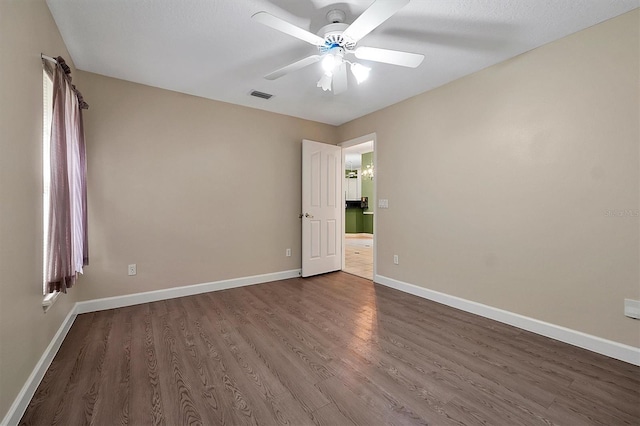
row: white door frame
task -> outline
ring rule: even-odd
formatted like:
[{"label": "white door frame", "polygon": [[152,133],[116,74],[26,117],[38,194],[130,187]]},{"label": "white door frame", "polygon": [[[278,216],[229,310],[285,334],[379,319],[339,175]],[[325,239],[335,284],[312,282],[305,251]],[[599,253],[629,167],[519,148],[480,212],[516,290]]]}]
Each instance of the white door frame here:
[{"label": "white door frame", "polygon": [[[342,174],[344,177],[344,170],[346,166],[345,161],[345,154],[344,149],[353,146],[361,144],[366,142],[373,141],[374,163],[374,179],[377,179],[378,173],[378,168],[377,163],[378,159],[377,148],[377,137],[375,132],[339,143],[338,146],[342,147]],[[377,200],[373,207],[374,216],[373,227],[374,231],[373,236],[373,280],[375,281],[377,274],[377,236],[378,232],[377,221]],[[345,249],[346,245],[345,232],[345,208],[342,208],[342,269],[345,270]],[[378,199],[377,190],[378,187],[377,182],[374,182],[374,200]],[[346,205],[344,186],[342,189],[342,195],[343,205]],[[341,180],[344,185],[344,178]]]}]

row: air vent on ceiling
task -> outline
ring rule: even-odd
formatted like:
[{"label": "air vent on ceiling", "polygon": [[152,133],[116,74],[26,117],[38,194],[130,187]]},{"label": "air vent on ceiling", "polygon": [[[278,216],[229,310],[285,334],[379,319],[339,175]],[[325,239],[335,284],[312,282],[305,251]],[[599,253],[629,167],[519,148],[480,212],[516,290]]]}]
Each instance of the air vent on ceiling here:
[{"label": "air vent on ceiling", "polygon": [[274,95],[266,93],[254,90],[249,94],[252,96],[264,99],[269,99]]}]

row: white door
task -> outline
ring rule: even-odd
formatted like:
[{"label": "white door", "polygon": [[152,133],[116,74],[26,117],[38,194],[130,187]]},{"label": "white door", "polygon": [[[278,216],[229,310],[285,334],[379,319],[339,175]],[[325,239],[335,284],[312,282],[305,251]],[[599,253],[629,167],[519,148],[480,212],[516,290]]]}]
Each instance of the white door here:
[{"label": "white door", "polygon": [[306,277],[323,273],[340,270],[342,265],[342,211],[345,207],[342,203],[342,184],[343,176],[341,147],[307,140],[303,140],[302,169],[302,276]]}]

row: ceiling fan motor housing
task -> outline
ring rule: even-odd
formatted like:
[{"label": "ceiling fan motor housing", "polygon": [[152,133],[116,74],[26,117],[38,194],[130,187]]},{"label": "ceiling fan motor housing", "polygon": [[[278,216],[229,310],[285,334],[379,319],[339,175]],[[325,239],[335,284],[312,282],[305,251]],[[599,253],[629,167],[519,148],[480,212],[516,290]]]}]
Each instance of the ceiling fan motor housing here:
[{"label": "ceiling fan motor housing", "polygon": [[335,47],[340,47],[346,50],[354,50],[356,43],[349,39],[342,36],[342,34],[349,26],[349,24],[343,23],[331,23],[321,28],[317,34],[325,40],[325,44],[318,47],[322,54]]},{"label": "ceiling fan motor housing", "polygon": [[333,9],[328,12],[326,16],[328,21],[331,23],[343,23],[346,17],[346,15],[344,11],[337,9]]}]

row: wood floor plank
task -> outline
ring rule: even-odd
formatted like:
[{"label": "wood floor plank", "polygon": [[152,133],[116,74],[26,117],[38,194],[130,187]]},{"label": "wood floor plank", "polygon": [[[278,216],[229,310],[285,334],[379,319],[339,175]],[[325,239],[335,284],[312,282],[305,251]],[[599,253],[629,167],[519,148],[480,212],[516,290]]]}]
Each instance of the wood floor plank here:
[{"label": "wood floor plank", "polygon": [[164,373],[159,382],[163,406],[171,409],[166,409],[166,420],[168,425],[182,425],[203,424],[202,418],[194,403],[191,387],[185,379],[185,368],[183,360],[178,353],[175,332],[167,314],[160,316],[153,316],[151,321],[155,345],[158,349],[158,369]]},{"label": "wood floor plank", "polygon": [[[542,363],[531,357],[531,354],[523,351],[527,346],[521,347],[514,343],[515,339],[522,331],[494,321],[487,320],[480,322],[475,321],[467,315],[463,316],[461,312],[430,301],[422,301],[422,307],[413,307],[391,300],[378,306],[381,318],[390,317],[395,319],[402,323],[412,318],[419,322],[413,323],[422,329],[432,329],[436,332],[441,331],[438,335],[440,340],[445,333],[459,342],[469,341],[474,347],[480,347],[483,352],[487,351],[497,354],[505,353],[509,358],[538,367]],[[446,328],[439,326],[446,321]]]},{"label": "wood floor plank", "polygon": [[214,388],[216,383],[211,380],[213,364],[209,363],[204,348],[197,344],[195,335],[199,332],[196,325],[191,323],[185,316],[171,318],[175,332],[177,356],[182,360],[184,369],[183,378],[190,388],[193,404],[204,424],[224,423],[225,416],[219,411],[220,401],[216,398]]},{"label": "wood floor plank", "polygon": [[330,401],[312,385],[318,380],[305,374],[310,370],[301,369],[299,363],[292,363],[290,358],[287,357],[286,352],[281,349],[277,351],[270,349],[270,343],[264,341],[262,333],[250,327],[246,326],[237,330],[242,337],[255,352],[259,358],[263,361],[278,379],[299,402],[306,412],[310,412],[327,404]]},{"label": "wood floor plank", "polygon": [[[250,313],[245,311],[244,322],[236,324],[240,327],[246,326],[250,324],[256,329],[263,333],[265,338],[269,340],[276,339],[279,343],[279,347],[286,349],[280,354],[291,363],[297,365],[302,370],[316,377],[317,380],[322,380],[334,375],[326,364],[324,359],[318,355],[308,347],[300,342],[286,327],[279,326],[276,321],[272,321],[271,316],[265,316],[255,309]],[[235,297],[231,295],[225,295],[228,297]]]},{"label": "wood floor plank", "polygon": [[[252,411],[247,409],[245,400],[242,394],[237,388],[235,380],[229,376],[227,365],[228,357],[224,355],[224,344],[216,337],[218,334],[215,327],[204,313],[199,312],[198,317],[193,321],[198,335],[197,343],[206,349],[208,360],[211,389],[212,400],[216,400],[215,411],[219,420],[216,424],[226,424],[230,425],[241,424],[253,424]],[[200,309],[194,304],[196,312]]]},{"label": "wood floor plank", "polygon": [[330,403],[318,409],[312,413],[313,421],[315,425],[320,426],[334,426],[338,425],[345,426],[354,426],[357,424],[343,414],[334,403]]},{"label": "wood floor plank", "polygon": [[[540,381],[537,375],[523,370],[521,364],[509,363],[506,368],[504,363],[498,363],[499,359],[495,354],[488,359],[486,353],[476,346],[472,345],[446,333],[433,330],[426,341],[415,341],[433,352],[447,353],[450,360],[456,360],[459,365],[473,366],[472,369],[484,377],[492,377],[496,383],[533,401],[543,407],[549,407],[554,400],[556,387],[552,381]],[[411,339],[410,334],[420,333],[421,328],[417,325],[398,321],[393,318],[387,317],[383,321],[386,327],[396,335],[407,337]]]},{"label": "wood floor plank", "polygon": [[[629,392],[619,393],[620,386],[601,380],[587,380],[583,378],[578,378],[571,383],[567,390],[569,393],[574,392],[589,400],[598,400],[608,407],[615,406],[617,410],[636,419],[640,419],[640,404],[638,404],[637,392]],[[640,385],[635,389],[640,391]]]},{"label": "wood floor plank", "polygon": [[[270,374],[266,377],[261,374],[258,368],[248,356],[244,355],[235,342],[240,340],[239,336],[232,331],[221,334],[222,338],[217,340],[223,347],[220,352],[221,360],[221,365],[225,374],[224,382],[228,389],[231,390],[239,406],[243,408],[241,411],[251,423],[259,422],[255,419],[264,419],[271,424],[289,424],[288,414],[282,410],[276,397],[272,390],[271,384],[273,381]],[[276,384],[275,389],[281,390]]]},{"label": "wood floor plank", "polygon": [[[129,421],[130,364],[132,329],[130,308],[124,308],[114,311],[114,316],[121,316],[123,321],[114,321],[110,330],[104,358],[105,359],[98,384],[94,412],[91,417],[91,424],[96,424],[97,419],[111,417],[113,425],[127,425]],[[123,344],[111,344],[114,342],[120,342]]]},{"label": "wood floor plank", "polygon": [[383,425],[483,425],[640,425],[640,367],[632,365],[385,287],[349,274],[335,273],[304,279],[298,278],[86,314],[78,316],[19,423],[26,425],[124,424],[137,425]]},{"label": "wood floor plank", "polygon": [[82,357],[79,348],[83,347],[91,329],[94,318],[93,314],[84,314],[78,316],[68,333],[57,354],[34,395],[20,423],[22,425],[38,425],[51,423],[50,413],[55,412],[57,408],[62,407],[61,401],[65,399],[65,391],[72,373],[78,365],[72,361]]},{"label": "wood floor plank", "polygon": [[303,321],[298,321],[295,316],[280,307],[277,300],[270,300],[268,295],[263,292],[258,292],[244,291],[242,294],[246,301],[258,312],[266,316],[277,324],[282,328],[286,328],[295,339],[315,353],[319,357],[325,361],[329,361],[333,359],[332,352],[336,347],[335,343],[328,339],[319,338],[317,334],[312,332],[309,328]]},{"label": "wood floor plank", "polygon": [[160,377],[151,322],[151,311],[149,305],[139,305],[139,307],[133,307],[131,314],[132,332],[130,368],[131,373],[130,382],[131,390],[129,414],[131,425],[165,425],[164,409],[162,405],[161,391],[159,383]]},{"label": "wood floor plank", "polygon": [[384,413],[393,413],[399,422],[412,424],[431,423],[438,421],[445,422],[444,418],[425,401],[418,401],[414,404],[406,403],[413,398],[407,398],[406,390],[403,385],[396,382],[365,360],[361,362],[352,362],[351,358],[358,357],[354,354],[350,354],[349,358],[343,358],[335,361],[339,373],[338,377],[347,388],[361,399],[368,401],[381,408]]},{"label": "wood floor plank", "polygon": [[496,416],[495,413],[500,412],[504,424],[516,426],[521,425],[534,424],[529,418],[529,422],[522,422],[509,411],[505,411],[501,409],[502,407],[492,405],[487,403],[481,399],[473,397],[463,399],[455,398],[448,402],[444,408],[447,413],[458,421],[462,425],[476,425],[474,424],[491,425]]},{"label": "wood floor plank", "polygon": [[[452,357],[447,348],[438,348],[431,344],[425,347],[415,343],[417,340],[407,335],[408,339],[399,334],[392,334],[380,338],[378,342],[382,351],[387,352],[387,346],[392,345],[400,349],[399,356],[414,361],[418,367],[417,371],[423,370],[426,377],[422,380],[432,380],[435,384],[443,386],[443,391],[449,390],[457,396],[462,394],[472,396],[464,400],[474,402],[479,396],[484,401],[499,410],[505,418],[522,416],[527,419],[543,419],[543,416],[535,414],[542,412],[539,404],[503,386],[498,377],[485,376],[474,370],[474,364]],[[445,411],[449,412],[457,404],[453,403],[445,405]],[[464,411],[461,412],[466,419],[473,414]]]},{"label": "wood floor plank", "polygon": [[363,351],[352,345],[353,352],[346,358],[339,361],[344,369],[339,377],[349,384],[349,376],[361,376],[359,381],[363,382],[362,377],[366,377],[369,381],[388,394],[386,398],[391,407],[397,411],[406,411],[411,418],[413,412],[401,407],[410,407],[424,419],[432,423],[444,422],[446,418],[443,408],[448,401],[453,397],[450,386],[441,382],[434,382],[428,378],[422,377],[416,372],[412,372],[405,368],[397,368],[401,363],[391,363],[390,359],[377,352]]},{"label": "wood floor plank", "polygon": [[378,425],[376,424],[398,425],[405,424],[402,418],[395,418],[380,410],[381,407],[377,408],[367,404],[349,389],[344,384],[338,377],[332,377],[314,384],[327,397],[340,413],[343,416],[347,418],[353,423],[357,425]]},{"label": "wood floor plank", "polygon": [[74,401],[73,405],[61,403],[53,417],[52,424],[58,425],[85,424],[90,424],[94,411],[98,388],[100,383],[108,340],[113,321],[114,311],[104,311],[93,314],[92,332],[88,334],[84,344],[80,347],[79,356],[74,360],[76,364],[69,378],[69,382],[65,391],[65,398]]},{"label": "wood floor plank", "polygon": [[278,340],[281,347],[285,349],[286,358],[291,362],[298,364],[304,369],[319,380],[323,380],[334,375],[327,363],[308,348],[297,341],[288,330],[284,330],[273,323],[268,319],[256,313],[252,318],[253,326],[270,338]]},{"label": "wood floor plank", "polygon": [[[640,424],[640,418],[636,415],[628,413],[626,403],[620,407],[617,400],[613,406],[608,402],[609,398],[602,400],[604,402],[599,405],[597,416],[590,414],[594,402],[593,394],[584,393],[578,390],[563,388],[558,391],[559,395],[554,402],[552,412],[562,406],[564,411],[569,410],[574,413],[578,412],[583,413],[585,419],[598,423],[610,425],[626,425]],[[634,412],[638,409],[630,409]],[[636,398],[636,407],[638,406]]]},{"label": "wood floor plank", "polygon": [[[277,396],[287,392],[287,389],[277,380],[273,374],[255,354],[252,349],[242,338],[239,333],[233,332],[233,336],[229,333],[222,335],[225,344],[238,364],[246,373],[263,394]],[[209,326],[213,327],[206,316],[202,314],[201,318],[204,322],[205,329]],[[192,297],[193,306],[200,310],[196,299]]]}]

